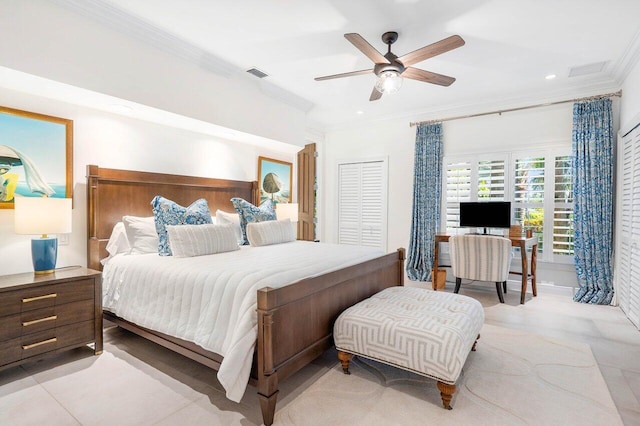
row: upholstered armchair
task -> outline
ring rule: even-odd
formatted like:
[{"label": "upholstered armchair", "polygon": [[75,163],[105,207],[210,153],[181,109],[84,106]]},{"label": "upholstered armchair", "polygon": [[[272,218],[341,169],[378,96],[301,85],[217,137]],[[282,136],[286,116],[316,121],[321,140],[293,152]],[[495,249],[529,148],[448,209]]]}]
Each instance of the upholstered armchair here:
[{"label": "upholstered armchair", "polygon": [[486,235],[476,235],[464,234],[450,237],[449,241],[450,247],[451,267],[453,275],[456,279],[455,293],[459,292],[462,279],[467,279],[481,281],[495,282],[500,303],[504,303],[503,288],[506,293],[506,282],[508,277],[511,258],[511,241],[505,237]]}]

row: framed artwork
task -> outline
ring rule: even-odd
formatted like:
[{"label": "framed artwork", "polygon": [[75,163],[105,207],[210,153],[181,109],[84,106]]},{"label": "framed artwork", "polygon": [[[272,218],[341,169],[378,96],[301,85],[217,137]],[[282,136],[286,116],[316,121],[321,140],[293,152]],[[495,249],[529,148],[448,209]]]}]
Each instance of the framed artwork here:
[{"label": "framed artwork", "polygon": [[15,196],[34,197],[48,196],[58,198],[72,198],[73,180],[73,120],[4,107],[0,107],[0,208],[13,209]]},{"label": "framed artwork", "polygon": [[258,162],[258,181],[260,188],[260,203],[267,199],[271,199],[274,203],[283,202],[290,203],[292,200],[292,163],[263,157],[259,157]]}]

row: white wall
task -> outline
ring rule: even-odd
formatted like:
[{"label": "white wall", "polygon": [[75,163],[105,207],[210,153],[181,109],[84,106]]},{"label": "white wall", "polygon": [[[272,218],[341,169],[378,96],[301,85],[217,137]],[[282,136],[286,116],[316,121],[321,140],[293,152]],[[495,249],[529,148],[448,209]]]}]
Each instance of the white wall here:
[{"label": "white wall", "polygon": [[[74,120],[74,194],[73,231],[70,237],[70,245],[59,247],[58,267],[73,265],[86,265],[86,166],[91,163],[107,168],[126,169],[239,180],[257,180],[257,156],[265,156],[295,163],[296,153],[300,148],[291,145],[289,150],[284,144],[282,150],[270,150],[252,145],[223,140],[206,135],[150,123],[5,89],[0,89],[0,105]],[[32,271],[30,248],[31,236],[17,235],[13,231],[14,210],[0,210],[0,274],[7,274]]]},{"label": "white wall", "polygon": [[621,128],[624,129],[631,125],[635,117],[636,121],[640,113],[640,61],[638,61],[632,69],[622,85],[622,91],[620,120]]},{"label": "white wall", "polygon": [[[211,61],[201,52],[192,52],[195,58],[181,58],[178,54],[184,54],[180,43],[157,33],[155,47],[135,35],[137,28],[129,29],[130,37],[111,28],[126,25],[104,11],[112,25],[107,25],[48,0],[29,0],[25,1],[2,1],[0,8],[0,26],[2,33],[0,40],[0,66],[42,77],[204,121],[235,130],[291,144],[304,145],[305,111],[280,101],[263,91],[265,83],[241,70],[218,72],[211,69]],[[151,31],[148,27],[140,31]]]},{"label": "white wall", "polygon": [[[389,173],[388,250],[409,246],[411,222],[415,128],[410,128],[408,119],[374,123],[355,128],[336,130],[327,133],[325,141],[319,148],[324,173],[319,195],[320,217],[322,224],[321,241],[333,242],[337,240],[337,187],[336,166],[339,160],[367,159],[386,156],[389,160]],[[454,155],[511,151],[552,146],[571,146],[572,118],[572,103],[494,115],[443,122],[444,155]],[[539,281],[552,283],[556,285],[573,287],[577,285],[572,265],[554,265],[539,263]]]}]

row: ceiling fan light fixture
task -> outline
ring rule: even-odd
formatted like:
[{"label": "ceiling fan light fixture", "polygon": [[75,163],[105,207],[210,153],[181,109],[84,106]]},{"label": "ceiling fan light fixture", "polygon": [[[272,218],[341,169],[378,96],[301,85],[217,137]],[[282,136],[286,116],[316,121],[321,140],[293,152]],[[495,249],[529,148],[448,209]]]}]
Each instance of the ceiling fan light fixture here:
[{"label": "ceiling fan light fixture", "polygon": [[375,87],[380,93],[387,94],[398,92],[401,87],[403,78],[399,74],[397,71],[392,70],[388,70],[380,73],[376,82]]}]

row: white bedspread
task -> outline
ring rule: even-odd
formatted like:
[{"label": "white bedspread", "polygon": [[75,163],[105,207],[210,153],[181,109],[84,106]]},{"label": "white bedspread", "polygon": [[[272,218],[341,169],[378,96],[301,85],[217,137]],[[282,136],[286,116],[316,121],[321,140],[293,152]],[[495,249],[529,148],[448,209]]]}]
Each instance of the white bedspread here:
[{"label": "white bedspread", "polygon": [[217,376],[229,399],[238,402],[244,393],[248,382],[257,334],[257,290],[267,286],[278,288],[305,278],[319,275],[377,257],[384,254],[380,249],[365,247],[296,241],[287,243],[260,247],[243,246],[242,250],[212,255],[187,258],[162,257],[155,254],[131,255],[117,255],[108,261],[103,270],[103,307],[118,316],[138,325],[195,343],[224,357]]}]

